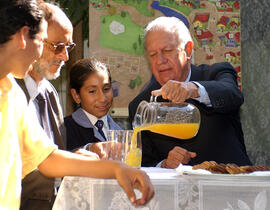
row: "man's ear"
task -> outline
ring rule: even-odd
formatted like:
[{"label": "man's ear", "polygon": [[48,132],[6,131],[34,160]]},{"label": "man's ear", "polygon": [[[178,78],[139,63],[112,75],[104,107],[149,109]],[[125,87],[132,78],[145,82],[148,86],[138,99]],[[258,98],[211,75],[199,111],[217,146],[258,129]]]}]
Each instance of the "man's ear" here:
[{"label": "man's ear", "polygon": [[73,87],[72,89],[71,87],[71,94],[74,101],[78,104],[80,104],[81,101],[80,96]]},{"label": "man's ear", "polygon": [[21,49],[25,49],[26,47],[27,41],[29,34],[29,28],[26,26],[25,26],[21,28],[18,33],[19,39],[19,45]]},{"label": "man's ear", "polygon": [[185,46],[185,50],[187,57],[189,57],[190,58],[192,54],[193,46],[193,42],[192,41],[188,41]]}]

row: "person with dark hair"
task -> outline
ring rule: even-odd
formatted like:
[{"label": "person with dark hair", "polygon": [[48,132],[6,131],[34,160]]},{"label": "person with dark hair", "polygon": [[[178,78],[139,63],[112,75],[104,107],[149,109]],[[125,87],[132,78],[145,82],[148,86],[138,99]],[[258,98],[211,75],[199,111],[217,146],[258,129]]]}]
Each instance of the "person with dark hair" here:
[{"label": "person with dark hair", "polygon": [[[66,143],[66,131],[64,125],[64,120],[63,113],[58,94],[53,85],[47,80],[55,79],[60,76],[60,72],[63,65],[69,58],[68,54],[75,46],[72,40],[73,28],[72,24],[63,11],[56,5],[49,3],[45,3],[43,8],[46,13],[45,19],[48,23],[48,28],[47,30],[48,36],[44,43],[44,48],[41,57],[33,64],[33,68],[28,73],[25,78],[16,80],[23,90],[27,98],[30,107],[36,115],[41,125],[50,139],[61,149],[65,149]],[[32,210],[30,209],[48,210],[52,209],[56,195],[57,189],[60,184],[60,180],[45,177],[38,170],[34,170],[22,180],[22,190],[20,210]]]},{"label": "person with dark hair", "polygon": [[144,100],[149,102],[151,95],[158,96],[158,102],[169,101],[177,103],[189,102],[193,104],[200,110],[201,118],[200,128],[196,136],[190,139],[186,140],[174,138],[148,131],[142,131],[142,166],[160,166],[166,168],[176,168],[180,163],[193,165],[198,164],[204,161],[215,161],[219,163],[234,163],[240,165],[250,165],[251,163],[246,151],[241,123],[239,114],[240,108],[244,100],[243,95],[238,87],[237,80],[237,74],[234,68],[228,63],[224,62],[211,65],[204,65],[196,66],[191,64],[191,59],[193,47],[193,42],[189,30],[181,20],[175,17],[159,17],[148,24],[145,30],[145,46],[147,55],[154,78],[129,104],[129,113],[130,123],[132,124],[136,110],[140,102]]},{"label": "person with dark hair", "polygon": [[[71,115],[64,118],[65,126],[67,130],[67,150],[75,150],[82,147],[98,154],[100,158],[106,157],[107,154],[103,152],[107,144],[106,139],[108,129],[121,129],[120,126],[115,123],[108,113],[113,101],[113,93],[111,83],[111,75],[109,69],[102,63],[93,58],[81,59],[73,65],[70,71],[70,82],[71,94],[74,100],[80,107]],[[98,123],[102,124],[101,132],[100,130],[99,132]]]},{"label": "person with dark hair", "polygon": [[[1,0],[0,5],[0,26],[1,30],[0,59],[1,66],[0,75],[0,166],[1,170],[0,183],[0,209],[19,209],[20,203],[21,183],[21,179],[36,168],[38,168],[42,174],[49,177],[78,176],[82,176],[106,178],[116,178],[127,194],[129,198],[134,205],[142,205],[149,201],[154,194],[154,190],[149,178],[146,173],[140,170],[131,168],[120,162],[114,161],[94,160],[90,157],[72,153],[58,149],[56,145],[50,140],[27,105],[26,97],[14,79],[14,76],[18,78],[23,78],[28,71],[32,68],[32,64],[40,57],[43,49],[43,43],[47,37],[47,23],[43,17],[43,13],[37,1],[33,0]],[[139,189],[142,193],[142,197],[136,200],[136,196],[134,192],[134,188]],[[2,27],[7,29],[11,23],[16,30],[2,30]],[[22,22],[22,17],[26,17],[27,21]],[[19,13],[19,18],[15,15]],[[33,32],[34,28],[38,29]]]},{"label": "person with dark hair", "polygon": [[[0,5],[0,26],[1,30],[0,37],[0,44],[3,44],[8,41],[11,40],[11,36],[15,34],[21,27],[25,26],[29,27],[29,38],[34,39],[36,34],[40,31],[40,23],[42,20],[44,14],[41,11],[37,5],[35,0],[30,0],[26,2],[23,0],[1,0]],[[9,17],[11,18],[6,18]]]}]

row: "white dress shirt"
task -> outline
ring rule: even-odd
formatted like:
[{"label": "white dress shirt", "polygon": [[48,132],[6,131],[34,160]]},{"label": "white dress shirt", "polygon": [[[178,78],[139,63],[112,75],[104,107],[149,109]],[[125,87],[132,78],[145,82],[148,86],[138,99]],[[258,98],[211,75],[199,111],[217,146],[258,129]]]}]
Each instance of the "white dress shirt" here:
[{"label": "white dress shirt", "polygon": [[[36,99],[37,95],[40,93],[46,94],[45,93],[45,92],[47,89],[46,83],[49,82],[45,79],[41,80],[38,85],[31,76],[28,73],[24,79],[26,87],[30,97],[29,106],[30,108],[36,112],[36,115],[41,125],[41,118],[40,116],[38,103]],[[54,138],[53,129],[52,131],[51,121],[49,124],[51,133],[51,137]],[[51,140],[54,142],[54,139]]]}]

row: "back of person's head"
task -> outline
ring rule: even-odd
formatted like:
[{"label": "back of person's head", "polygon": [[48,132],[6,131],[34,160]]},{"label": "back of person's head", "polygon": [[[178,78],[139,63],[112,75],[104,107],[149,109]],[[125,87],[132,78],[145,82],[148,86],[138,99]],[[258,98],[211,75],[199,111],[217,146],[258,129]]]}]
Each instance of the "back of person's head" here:
[{"label": "back of person's head", "polygon": [[78,60],[71,68],[69,76],[70,80],[70,88],[75,89],[77,93],[79,93],[81,88],[82,87],[84,83],[92,73],[99,72],[107,72],[105,73],[109,76],[109,80],[111,83],[111,75],[109,70],[104,63],[101,62],[93,58],[86,58],[84,59]]},{"label": "back of person's head", "polygon": [[[169,17],[161,16],[163,17],[159,17],[150,22],[146,27],[144,31],[144,40],[146,40],[146,38],[149,32],[156,31],[160,31],[160,30],[168,32],[176,35],[178,39],[178,44],[181,49],[185,49],[185,45],[190,41],[193,42],[189,31],[185,24],[179,19],[175,17]],[[147,47],[146,44],[145,47]]]},{"label": "back of person's head", "polygon": [[0,37],[0,45],[1,45],[9,41],[13,35],[23,27],[25,26],[29,27],[29,38],[34,39],[36,34],[40,31],[40,24],[44,15],[43,6],[43,2],[40,0],[0,0],[0,30],[1,28]]}]

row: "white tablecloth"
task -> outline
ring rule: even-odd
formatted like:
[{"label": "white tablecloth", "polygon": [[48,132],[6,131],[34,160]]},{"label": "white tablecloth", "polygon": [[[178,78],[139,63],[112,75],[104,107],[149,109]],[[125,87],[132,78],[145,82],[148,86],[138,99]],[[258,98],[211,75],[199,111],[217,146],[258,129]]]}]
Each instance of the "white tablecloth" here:
[{"label": "white tablecloth", "polygon": [[[155,196],[147,205],[136,209],[129,201],[125,193],[119,185],[116,180],[106,179],[97,179],[82,177],[65,177],[61,185],[54,205],[53,210],[74,210],[78,209],[83,210],[131,210],[135,209],[152,210],[177,210],[181,209],[186,210],[270,210],[270,176],[259,176],[261,177],[243,176],[215,175],[179,175],[175,170],[156,168],[141,168],[147,172],[150,177],[155,189]],[[140,195],[140,192],[136,191],[137,195]]]}]

